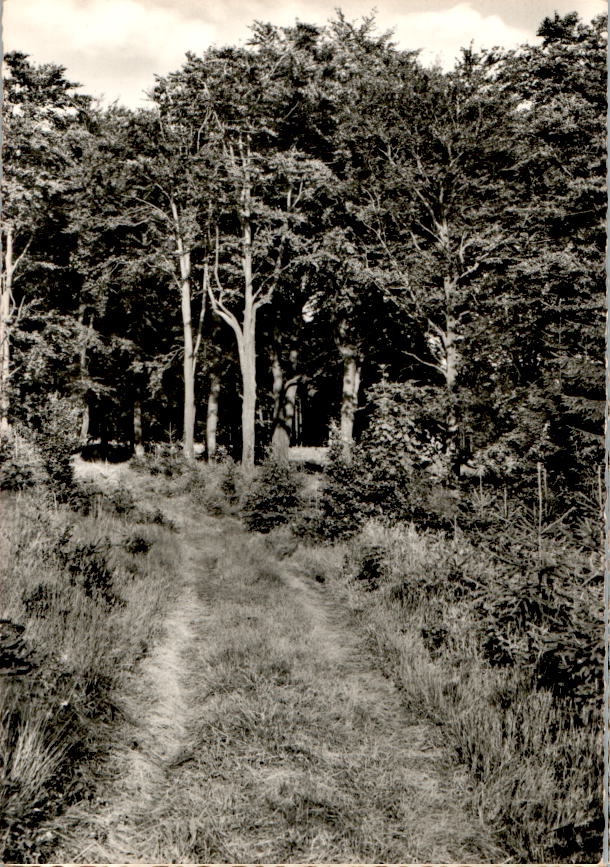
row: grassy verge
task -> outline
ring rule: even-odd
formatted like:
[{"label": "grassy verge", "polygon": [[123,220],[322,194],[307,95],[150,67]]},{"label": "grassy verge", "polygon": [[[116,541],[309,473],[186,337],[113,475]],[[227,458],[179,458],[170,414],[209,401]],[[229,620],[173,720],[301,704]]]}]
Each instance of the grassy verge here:
[{"label": "grassy verge", "polygon": [[[51,857],[56,845],[55,826],[68,807],[94,797],[96,780],[121,720],[121,691],[126,678],[149,649],[173,592],[177,552],[172,529],[157,523],[159,516],[135,507],[128,494],[118,491],[104,497],[89,486],[79,498],[80,513],[54,503],[49,494],[35,487],[25,494],[1,494],[0,575],[6,670],[0,694],[0,757],[3,779],[0,794],[0,849],[5,860],[39,862]],[[21,659],[21,674],[14,664]]]},{"label": "grassy verge", "polygon": [[[468,773],[471,784],[470,805],[515,860],[533,862],[596,862],[600,856],[602,827],[601,792],[602,768],[601,688],[597,679],[602,638],[598,583],[574,580],[578,563],[570,563],[572,570],[562,583],[559,569],[550,570],[552,560],[570,561],[570,551],[547,540],[544,564],[527,573],[513,563],[509,581],[504,567],[463,537],[416,529],[411,525],[386,526],[371,521],[357,539],[334,547],[305,546],[298,555],[311,572],[325,574],[346,595],[379,662],[400,687],[411,710],[436,724],[439,741],[448,745]],[[551,584],[537,584],[540,571],[555,578]]]}]

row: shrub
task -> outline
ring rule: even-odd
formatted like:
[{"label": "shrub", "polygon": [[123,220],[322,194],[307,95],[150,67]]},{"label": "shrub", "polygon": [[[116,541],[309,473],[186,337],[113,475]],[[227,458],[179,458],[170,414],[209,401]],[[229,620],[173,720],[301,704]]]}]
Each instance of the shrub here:
[{"label": "shrub", "polygon": [[128,515],[132,515],[136,507],[135,499],[130,491],[126,487],[119,485],[106,495],[104,499],[114,513],[124,516]]},{"label": "shrub", "polygon": [[371,503],[372,493],[369,487],[369,469],[363,452],[355,446],[349,460],[345,459],[339,444],[332,444],[329,455],[330,459],[325,471],[321,493],[319,498],[320,520],[317,529],[320,536],[328,540],[336,540],[347,539],[356,534],[364,522],[374,511]]},{"label": "shrub", "polygon": [[77,434],[78,410],[70,399],[54,394],[50,394],[39,418],[39,426],[35,434],[35,440],[39,449],[52,491],[60,502],[68,502],[74,489],[74,474],[72,458],[78,448],[79,442]]},{"label": "shrub", "polygon": [[456,493],[400,459],[392,447],[377,443],[374,447],[366,444],[352,447],[349,460],[345,457],[339,444],[332,444],[326,469],[319,504],[321,519],[311,534],[330,540],[348,539],[357,533],[367,519],[376,518],[387,523],[413,521],[422,527],[441,529],[453,529],[458,509],[458,497]]},{"label": "shrub", "polygon": [[70,494],[67,504],[73,511],[85,516],[95,514],[101,507],[103,498],[103,494],[91,483],[81,481],[76,484]]},{"label": "shrub", "polygon": [[229,458],[223,463],[223,471],[219,486],[221,492],[229,506],[234,507],[238,505],[240,498],[239,487],[241,479],[239,470],[234,461]]},{"label": "shrub", "polygon": [[446,411],[446,398],[442,391],[432,386],[425,386],[411,382],[394,383],[384,380],[372,386],[367,392],[367,399],[372,411],[364,439],[368,452],[378,461],[384,462],[390,454],[394,462],[411,471],[424,466],[434,466],[442,476],[446,476],[447,468],[443,453]]},{"label": "shrub", "polygon": [[231,478],[237,478],[237,473],[234,466],[229,469],[222,465],[214,463],[196,467],[192,473],[192,481],[188,488],[188,492],[194,503],[211,516],[218,517],[235,514],[237,510],[238,495],[234,484],[227,487],[224,483],[227,472],[231,473]]},{"label": "shrub", "polygon": [[383,546],[376,544],[364,546],[359,554],[355,577],[362,587],[372,591],[378,589],[382,580],[386,575],[385,552]]},{"label": "shrub", "polygon": [[84,542],[71,539],[57,546],[56,553],[60,566],[69,577],[70,584],[80,587],[87,597],[111,606],[118,604],[122,601],[113,588],[114,578],[112,569],[109,564],[108,557],[111,546],[110,540],[104,539],[94,542],[90,541]]},{"label": "shrub", "polygon": [[0,438],[0,490],[13,491],[23,490],[45,481],[46,475],[40,451],[23,433],[13,430]]},{"label": "shrub", "polygon": [[135,533],[126,539],[123,544],[126,551],[131,554],[146,554],[152,546],[152,541],[144,536],[140,533]]},{"label": "shrub", "polygon": [[256,532],[267,533],[274,528],[287,523],[294,517],[299,506],[299,486],[294,471],[287,464],[270,459],[263,463],[250,491],[245,498],[241,511],[241,517],[248,529]]}]

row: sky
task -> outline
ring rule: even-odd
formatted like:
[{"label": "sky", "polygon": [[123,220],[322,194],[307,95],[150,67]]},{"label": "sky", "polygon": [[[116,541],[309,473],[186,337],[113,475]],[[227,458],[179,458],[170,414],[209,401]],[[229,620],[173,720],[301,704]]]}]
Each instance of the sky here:
[{"label": "sky", "polygon": [[459,0],[286,0],[2,0],[3,52],[17,50],[26,53],[35,63],[52,62],[65,66],[68,78],[83,85],[83,92],[102,98],[105,104],[115,101],[133,107],[147,105],[146,94],[153,86],[155,74],[163,75],[180,67],[188,50],[200,55],[210,45],[243,44],[249,37],[249,25],[256,20],[291,26],[296,20],[322,24],[332,18],[338,5],[351,21],[375,11],[379,31],[394,31],[394,41],[403,49],[421,49],[420,57],[425,64],[437,62],[449,69],[460,48],[474,42],[475,47],[512,46],[536,41],[536,29],[546,15],[576,11],[587,21],[608,9],[604,0]]}]

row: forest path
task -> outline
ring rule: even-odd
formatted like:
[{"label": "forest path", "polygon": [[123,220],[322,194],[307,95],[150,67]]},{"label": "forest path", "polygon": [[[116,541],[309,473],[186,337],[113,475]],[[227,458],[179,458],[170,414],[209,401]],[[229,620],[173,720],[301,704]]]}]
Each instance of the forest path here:
[{"label": "forest path", "polygon": [[190,518],[176,502],[170,514],[178,522],[183,552],[183,585],[177,603],[169,613],[159,644],[140,667],[126,703],[132,722],[124,743],[115,748],[113,777],[98,801],[74,818],[72,840],[62,855],[63,861],[98,863],[220,863],[338,862],[343,863],[456,863],[492,861],[498,854],[461,806],[465,799],[460,777],[433,742],[427,722],[414,723],[402,706],[399,693],[374,665],[349,613],[323,586],[302,576],[288,561],[277,562],[261,538],[249,535],[233,519]]}]

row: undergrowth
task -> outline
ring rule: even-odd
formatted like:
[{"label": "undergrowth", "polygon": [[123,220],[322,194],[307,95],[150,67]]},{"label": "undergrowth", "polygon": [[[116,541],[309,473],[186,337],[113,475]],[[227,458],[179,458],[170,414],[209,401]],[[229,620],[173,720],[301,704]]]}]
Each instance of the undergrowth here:
[{"label": "undergrowth", "polygon": [[[491,514],[488,503],[486,529],[475,532],[425,530],[412,524],[369,521],[357,537],[337,548],[335,578],[345,585],[380,663],[400,685],[409,708],[438,725],[439,737],[468,770],[472,783],[471,804],[506,849],[519,861],[597,861],[601,853],[602,818],[601,785],[602,776],[601,711],[603,656],[602,567],[595,534],[589,538],[568,520],[537,523],[525,507]],[[313,547],[300,552],[317,570],[320,556]]]},{"label": "undergrowth", "polygon": [[38,486],[17,494],[1,494],[0,579],[2,602],[0,637],[3,664],[0,697],[0,759],[3,781],[0,791],[0,852],[6,861],[37,863],[52,857],[61,816],[69,807],[93,798],[97,775],[112,744],[116,725],[120,722],[121,686],[139,659],[147,654],[173,591],[176,556],[175,542],[170,528],[163,526],[154,510],[144,510],[120,490],[105,494],[88,486],[68,504],[59,506],[52,490]]}]

